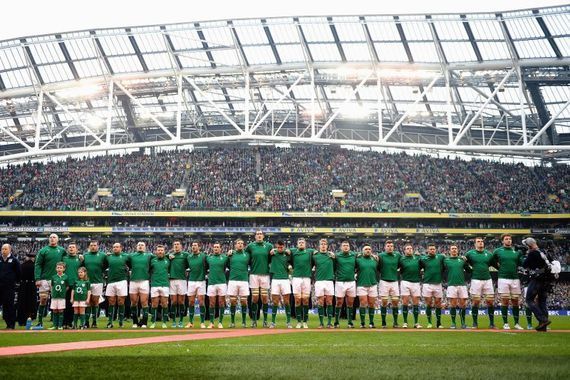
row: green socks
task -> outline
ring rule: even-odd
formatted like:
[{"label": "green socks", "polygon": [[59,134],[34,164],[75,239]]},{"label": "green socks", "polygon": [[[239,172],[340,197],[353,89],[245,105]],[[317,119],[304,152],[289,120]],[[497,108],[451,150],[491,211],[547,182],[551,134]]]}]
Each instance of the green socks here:
[{"label": "green socks", "polygon": [[257,314],[259,307],[258,303],[253,303],[252,301],[252,319],[253,321],[257,321],[258,317],[257,318]]},{"label": "green socks", "polygon": [[339,324],[340,317],[341,311],[341,307],[337,307],[335,311],[335,324]]},{"label": "green socks", "polygon": [[92,307],[92,317],[93,323],[97,324],[97,319],[99,315],[99,308],[97,305],[96,307]]},{"label": "green socks", "polygon": [[326,311],[327,313],[328,325],[330,325],[332,324],[332,320],[334,312],[333,309],[333,305],[327,305]]},{"label": "green socks", "polygon": [[43,316],[45,312],[46,306],[47,305],[40,305],[38,309],[38,322],[39,324],[43,324]]},{"label": "green socks", "polygon": [[303,305],[303,322],[308,322],[308,315],[309,309],[309,305]]},{"label": "green socks", "polygon": [[471,311],[472,318],[473,320],[473,324],[477,324],[478,322],[478,317],[479,307],[477,306],[472,306]]},{"label": "green socks", "polygon": [[286,318],[286,322],[289,323],[290,323],[291,319],[291,307],[288,303],[287,305],[285,305]]},{"label": "green socks", "polygon": [[428,324],[431,324],[432,322],[432,308],[431,306],[427,306],[426,309],[426,313],[428,321]]},{"label": "green socks", "polygon": [[73,327],[74,329],[77,328],[77,323],[79,319],[79,314],[74,314],[73,317]]},{"label": "green socks", "polygon": [[263,317],[263,321],[266,322],[267,322],[268,314],[268,306],[270,306],[266,303],[262,304]]},{"label": "green socks", "polygon": [[385,306],[381,306],[381,312],[382,326],[384,326],[386,325],[386,321],[387,309]]},{"label": "green socks", "polygon": [[320,325],[324,325],[324,306],[320,305],[318,307],[318,316]]},{"label": "green socks", "polygon": [[419,319],[419,305],[413,305],[413,311],[414,323],[417,324]]},{"label": "green socks", "polygon": [[512,309],[515,325],[519,323],[520,310],[519,306],[513,306]]},{"label": "green socks", "polygon": [[408,305],[403,305],[402,308],[403,319],[405,324],[407,324],[408,320]]},{"label": "green socks", "polygon": [[369,322],[370,324],[374,324],[374,322],[375,308],[369,306],[368,309],[369,318]]},{"label": "green socks", "polygon": [[348,307],[347,305],[347,313],[348,325],[352,325],[353,323],[352,315],[353,309],[352,307]]},{"label": "green socks", "polygon": [[234,324],[236,324],[235,323],[236,305],[230,305],[230,313],[231,323]]},{"label": "green socks", "polygon": [[242,325],[246,323],[247,311],[247,305],[241,305]]},{"label": "green socks", "polygon": [[302,306],[300,305],[296,305],[295,307],[296,317],[297,320],[299,324],[300,323],[302,322]]},{"label": "green socks", "polygon": [[508,323],[508,306],[501,306],[501,313],[504,325]]},{"label": "green socks", "polygon": [[456,322],[456,317],[457,309],[455,307],[451,307],[450,309],[450,313],[452,322],[452,324],[455,324]]},{"label": "green socks", "polygon": [[460,316],[461,324],[464,325],[465,325],[465,318],[466,312],[466,308],[461,308],[460,311]]},{"label": "green socks", "polygon": [[170,313],[173,319],[173,321],[176,321],[177,316],[178,312],[178,304],[171,303],[170,309]]},{"label": "green socks", "polygon": [[[189,305],[189,311],[188,309],[189,317],[189,322],[193,324],[194,320],[195,312],[195,305]],[[183,313],[179,314],[182,315],[182,314]],[[183,305],[182,306],[183,308]]]},{"label": "green socks", "polygon": [[526,307],[525,310],[525,312],[527,323],[530,327],[532,324],[532,314],[530,308]]},{"label": "green socks", "polygon": [[113,322],[114,318],[115,305],[110,305],[108,311],[108,322],[111,323]]},{"label": "green socks", "polygon": [[359,313],[360,317],[361,325],[364,325],[365,323],[366,311],[366,307],[362,307],[362,305],[359,309]]},{"label": "green socks", "polygon": [[122,324],[124,320],[125,314],[125,304],[118,306],[118,313],[119,323]]},{"label": "green socks", "polygon": [[202,306],[199,306],[200,318],[200,322],[203,323],[205,322],[205,316],[206,308],[203,304]]},{"label": "green socks", "polygon": [[222,323],[223,318],[224,314],[224,308],[222,307],[220,307],[219,314],[219,323]]},{"label": "green socks", "polygon": [[275,323],[276,322],[276,318],[277,314],[278,305],[273,305],[272,308],[272,323]]},{"label": "green socks", "polygon": [[392,311],[393,315],[394,325],[398,325],[398,317],[399,311],[398,307],[392,307]]},{"label": "green socks", "polygon": [[436,325],[439,326],[441,325],[441,307],[436,307],[436,312],[435,310],[436,318]]},{"label": "green socks", "polygon": [[495,309],[494,306],[488,306],[488,314],[491,326],[492,325],[494,325],[494,313]]}]

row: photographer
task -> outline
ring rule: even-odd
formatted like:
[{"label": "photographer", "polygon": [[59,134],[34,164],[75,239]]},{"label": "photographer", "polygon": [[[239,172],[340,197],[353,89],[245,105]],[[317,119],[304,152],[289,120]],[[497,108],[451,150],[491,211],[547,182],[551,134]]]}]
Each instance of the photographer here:
[{"label": "photographer", "polygon": [[554,279],[551,269],[551,261],[546,254],[540,251],[534,238],[529,237],[523,240],[523,244],[528,247],[528,253],[522,266],[527,270],[530,280],[526,295],[526,303],[535,315],[540,324],[535,329],[540,332],[547,332],[547,326],[552,322],[548,319],[547,300],[547,295]]}]

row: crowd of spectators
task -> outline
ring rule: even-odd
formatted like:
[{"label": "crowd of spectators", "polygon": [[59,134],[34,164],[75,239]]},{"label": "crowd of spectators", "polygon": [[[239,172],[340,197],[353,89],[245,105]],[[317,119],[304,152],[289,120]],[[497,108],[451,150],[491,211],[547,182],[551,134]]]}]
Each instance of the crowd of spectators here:
[{"label": "crowd of spectators", "polygon": [[[539,167],[475,160],[436,158],[425,155],[393,154],[370,151],[358,151],[329,146],[306,146],[286,148],[244,146],[164,152],[151,155],[136,153],[122,156],[112,155],[44,163],[32,163],[6,167],[0,170],[0,206],[16,209],[69,210],[242,210],[396,212],[403,211],[438,212],[569,212],[570,166]],[[97,195],[97,188],[111,188],[112,197]],[[172,196],[172,192],[180,188],[186,189],[186,197]],[[340,190],[345,193],[344,199],[331,196],[331,190]],[[262,191],[264,196],[255,198],[258,191]],[[24,192],[19,196],[15,196],[18,189]]]}]

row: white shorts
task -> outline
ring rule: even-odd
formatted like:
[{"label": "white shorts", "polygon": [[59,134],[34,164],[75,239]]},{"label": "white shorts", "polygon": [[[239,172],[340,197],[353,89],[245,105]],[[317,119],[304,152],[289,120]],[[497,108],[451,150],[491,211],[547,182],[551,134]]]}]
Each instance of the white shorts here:
[{"label": "white shorts", "polygon": [[39,293],[49,293],[51,290],[51,282],[47,280],[40,280],[40,286],[38,289]]},{"label": "white shorts", "polygon": [[286,279],[274,279],[271,283],[271,294],[274,295],[287,295],[291,294],[291,284],[290,280]]},{"label": "white shorts", "polygon": [[[186,295],[188,291],[187,281],[184,279],[171,279],[170,282],[169,291],[170,295]],[[204,285],[204,289],[205,291],[205,287]]]},{"label": "white shorts", "polygon": [[357,294],[359,297],[364,296],[372,297],[377,298],[378,296],[378,289],[377,285],[371,285],[373,286],[366,287],[358,286],[357,289]]},{"label": "white shorts", "polygon": [[214,285],[208,285],[207,290],[207,294],[209,297],[222,296],[226,296],[227,290],[227,284],[216,284]]},{"label": "white shorts", "polygon": [[270,276],[268,275],[259,275],[251,274],[249,277],[249,287],[253,289],[257,289],[260,288],[265,289],[269,289],[270,285]]},{"label": "white shorts", "polygon": [[91,294],[91,296],[95,296],[99,297],[103,295],[103,284],[101,283],[94,283],[96,284],[91,284],[90,288]]},{"label": "white shorts", "polygon": [[473,296],[494,296],[494,290],[492,280],[493,279],[483,280],[472,279],[470,287],[470,294]]},{"label": "white shorts", "polygon": [[123,297],[127,296],[128,291],[128,287],[127,282],[126,280],[116,282],[108,283],[105,292],[105,296],[108,297],[114,297],[116,296]]},{"label": "white shorts", "polygon": [[421,288],[420,283],[405,281],[401,281],[400,285],[401,291],[401,296],[405,296],[420,297],[421,295]]},{"label": "white shorts", "polygon": [[162,297],[168,297],[169,295],[169,287],[152,287],[151,290],[151,298]]},{"label": "white shorts", "polygon": [[333,281],[316,281],[315,284],[315,296],[319,297],[326,296],[333,296],[334,294],[334,286]]},{"label": "white shorts", "polygon": [[228,283],[227,291],[227,295],[232,296],[236,296],[245,297],[249,296],[250,291],[249,286],[247,281],[242,281],[230,280]]},{"label": "white shorts", "polygon": [[66,307],[66,300],[64,299],[53,299],[51,300],[50,309],[53,310],[64,310]]},{"label": "white shorts", "polygon": [[148,280],[142,280],[138,281],[131,281],[130,283],[129,294],[138,294],[140,293],[145,294],[149,294],[150,285]]},{"label": "white shorts", "polygon": [[206,281],[188,281],[187,286],[187,295],[190,296],[202,296],[206,294]]},{"label": "white shorts", "polygon": [[452,298],[467,299],[468,297],[467,287],[465,286],[448,286],[446,296],[447,294],[447,298]]},{"label": "white shorts", "polygon": [[298,295],[310,295],[311,287],[311,282],[310,278],[306,277],[296,277],[292,278],[292,288],[293,294]]},{"label": "white shorts", "polygon": [[397,281],[387,281],[381,280],[379,284],[379,296],[382,297],[398,297],[400,296],[399,285]]},{"label": "white shorts", "polygon": [[87,302],[85,301],[74,301],[72,305],[72,307],[76,308],[79,307],[87,307]]},{"label": "white shorts", "polygon": [[422,289],[422,295],[425,299],[427,297],[442,298],[443,296],[442,284],[423,284]]},{"label": "white shorts", "polygon": [[335,284],[335,297],[340,298],[344,298],[345,296],[352,297],[356,297],[356,282],[354,281],[337,281]]},{"label": "white shorts", "polygon": [[520,280],[518,279],[498,279],[498,293],[501,295],[521,295],[521,287]]}]

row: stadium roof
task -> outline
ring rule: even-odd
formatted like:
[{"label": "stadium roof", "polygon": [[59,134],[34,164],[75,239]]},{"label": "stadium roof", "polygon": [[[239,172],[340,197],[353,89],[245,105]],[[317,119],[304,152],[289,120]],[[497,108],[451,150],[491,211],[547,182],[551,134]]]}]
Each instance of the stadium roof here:
[{"label": "stadium roof", "polygon": [[42,156],[143,147],[184,145],[229,141],[302,142],[505,154],[531,157],[558,158],[570,156],[570,5],[495,13],[297,17],[230,20],[91,30],[0,41],[0,161],[6,162]]}]

